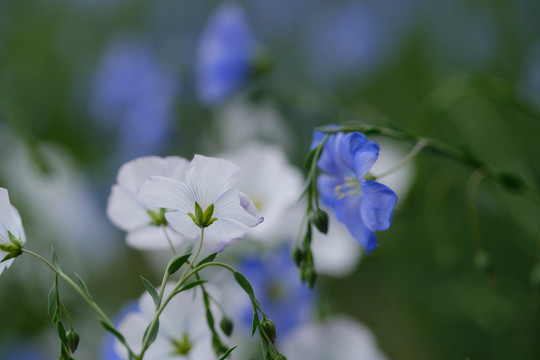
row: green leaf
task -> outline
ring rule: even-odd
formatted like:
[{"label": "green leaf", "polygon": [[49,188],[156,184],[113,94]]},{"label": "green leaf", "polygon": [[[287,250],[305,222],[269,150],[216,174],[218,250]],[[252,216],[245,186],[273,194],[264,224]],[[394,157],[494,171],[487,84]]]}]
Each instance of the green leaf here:
[{"label": "green leaf", "polygon": [[52,251],[51,252],[51,261],[53,266],[56,270],[61,271],[60,265],[59,264],[57,255],[55,251],[54,246],[51,246]]},{"label": "green leaf", "polygon": [[209,255],[197,263],[197,267],[203,264],[214,261],[215,257],[216,258],[218,254],[217,252]]},{"label": "green leaf", "polygon": [[53,286],[52,286],[48,295],[48,314],[50,314],[53,310],[56,305],[56,302],[58,294],[58,289],[55,282],[54,284],[53,282]]},{"label": "green leaf", "polygon": [[251,298],[255,299],[255,297],[253,289],[251,285],[244,275],[234,270],[233,274],[236,281],[242,288],[250,297]]},{"label": "green leaf", "polygon": [[208,226],[214,212],[214,205],[212,202],[204,212],[202,218],[204,226]]},{"label": "green leaf", "polygon": [[140,276],[148,292],[151,296],[152,297],[156,310],[160,305],[160,299],[158,294],[153,285],[146,279],[142,276]]},{"label": "green leaf", "polygon": [[149,324],[144,333],[143,340],[143,342],[147,341],[149,345],[153,343],[157,337],[157,335],[159,331],[159,321],[158,319],[152,329],[149,328],[152,326],[152,323]]},{"label": "green leaf", "polygon": [[125,343],[125,339],[121,333],[116,330],[113,326],[107,323],[102,320],[100,320],[101,325],[102,325],[105,330],[111,333],[119,340],[123,343]]},{"label": "green leaf", "polygon": [[168,266],[167,268],[167,272],[170,276],[171,275],[178,271],[183,264],[185,263],[192,254],[191,253],[180,256],[178,256],[174,258],[170,261]]},{"label": "green leaf", "polygon": [[16,248],[15,246],[11,244],[3,243],[4,244],[0,244],[0,250],[1,250],[5,252],[13,252],[11,251],[16,250]]},{"label": "green leaf", "polygon": [[315,153],[317,152],[317,147],[316,147],[307,154],[304,165],[306,171],[308,172],[311,170],[312,164],[314,160]]},{"label": "green leaf", "polygon": [[92,301],[93,301],[93,299],[89,291],[87,286],[83,280],[75,273],[75,275],[83,291],[88,298]]},{"label": "green leaf", "polygon": [[204,222],[203,221],[203,211],[199,203],[197,202],[195,202],[195,217],[197,221],[197,225],[201,227],[203,227]]},{"label": "green leaf", "polygon": [[255,309],[254,311],[254,315],[252,323],[252,331],[251,335],[252,337],[255,333],[259,325],[259,319],[258,314]]},{"label": "green leaf", "polygon": [[57,324],[58,335],[62,343],[65,344],[67,343],[66,331],[61,321],[60,320]]},{"label": "green leaf", "polygon": [[22,250],[19,249],[18,251],[11,252],[6,255],[0,262],[3,262],[8,260],[19,256],[23,254]]},{"label": "green leaf", "polygon": [[194,281],[189,283],[183,286],[178,292],[178,293],[192,288],[205,283],[208,281],[206,280],[196,280]]},{"label": "green leaf", "polygon": [[237,348],[237,346],[235,346],[233,347],[228,349],[218,360],[225,360],[231,353],[231,352]]},{"label": "green leaf", "polygon": [[19,249],[21,249],[23,246],[23,244],[21,240],[13,235],[10,231],[8,231],[8,235],[9,239],[14,246]]},{"label": "green leaf", "polygon": [[214,332],[215,323],[213,315],[209,308],[207,308],[206,311],[207,322],[210,329]]}]

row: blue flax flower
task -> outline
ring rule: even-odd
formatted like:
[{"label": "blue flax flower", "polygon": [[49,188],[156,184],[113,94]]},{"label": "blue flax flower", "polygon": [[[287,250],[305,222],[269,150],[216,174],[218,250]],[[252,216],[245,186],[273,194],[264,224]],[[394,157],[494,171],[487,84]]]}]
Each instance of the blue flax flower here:
[{"label": "blue flax flower", "polygon": [[[379,152],[379,144],[368,140],[362,133],[354,132],[345,134],[340,132],[330,136],[325,144],[317,165],[326,174],[321,174],[318,178],[318,188],[321,200],[326,205],[332,208],[338,220],[344,224],[352,236],[370,252],[377,247],[374,231],[386,230],[390,227],[393,210],[397,200],[397,195],[389,188],[373,180],[364,179],[377,159]],[[315,131],[314,138],[314,144],[318,144],[324,135]]]},{"label": "blue flax flower", "polygon": [[197,81],[198,95],[201,102],[207,105],[219,105],[245,82],[251,70],[251,62],[255,47],[255,43],[243,9],[239,5],[232,3],[224,3],[211,16],[204,30],[199,43],[197,61]]}]

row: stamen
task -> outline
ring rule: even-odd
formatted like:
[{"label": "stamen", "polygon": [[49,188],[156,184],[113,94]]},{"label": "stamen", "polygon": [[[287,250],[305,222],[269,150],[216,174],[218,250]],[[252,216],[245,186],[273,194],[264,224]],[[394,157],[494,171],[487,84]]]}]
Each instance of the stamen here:
[{"label": "stamen", "polygon": [[347,196],[361,194],[362,192],[358,179],[354,177],[345,177],[345,183],[335,186],[334,191],[339,200],[341,200]]}]

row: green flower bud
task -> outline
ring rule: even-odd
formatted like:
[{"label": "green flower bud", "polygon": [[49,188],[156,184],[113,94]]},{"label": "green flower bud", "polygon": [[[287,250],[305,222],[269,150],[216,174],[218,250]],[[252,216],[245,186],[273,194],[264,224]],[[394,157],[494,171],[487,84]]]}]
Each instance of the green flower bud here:
[{"label": "green flower bud", "polygon": [[267,318],[261,322],[261,327],[264,333],[265,333],[273,344],[276,338],[276,328],[274,322]]},{"label": "green flower bud", "polygon": [[221,329],[225,335],[230,336],[233,332],[234,323],[233,322],[230,318],[226,317],[224,317],[221,319],[220,326]]},{"label": "green flower bud", "polygon": [[317,274],[314,269],[310,266],[306,266],[301,268],[301,278],[302,282],[307,282],[310,288],[311,288],[312,290],[316,283],[317,278]]},{"label": "green flower bud", "polygon": [[327,213],[323,210],[319,208],[317,209],[311,213],[311,221],[321,233],[326,234],[328,230],[328,217]]},{"label": "green flower bud", "polygon": [[73,354],[76,350],[78,346],[80,338],[78,333],[75,329],[71,329],[67,331],[66,335],[67,345]]},{"label": "green flower bud", "polygon": [[294,247],[292,252],[292,256],[294,261],[297,266],[300,266],[304,260],[305,256],[304,251],[298,247]]}]

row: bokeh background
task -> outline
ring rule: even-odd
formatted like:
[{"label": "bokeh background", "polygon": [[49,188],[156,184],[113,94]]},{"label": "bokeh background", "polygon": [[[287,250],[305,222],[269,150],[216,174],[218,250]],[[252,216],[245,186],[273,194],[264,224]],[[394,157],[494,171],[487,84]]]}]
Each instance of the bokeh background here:
[{"label": "bokeh background", "polygon": [[[249,73],[240,70],[221,75],[242,80],[222,94],[214,95],[201,84],[201,40],[219,1],[138,0],[0,0],[0,185],[9,189],[11,200],[21,213],[28,237],[27,247],[48,256],[53,243],[64,267],[82,276],[107,313],[114,314],[143,291],[140,273],[158,282],[161,256],[127,248],[123,233],[112,226],[105,213],[107,198],[121,164],[141,155],[178,155],[191,159],[194,153],[213,155],[234,149],[256,137],[281,147],[292,164],[302,168],[315,126],[353,120],[403,129],[418,136],[434,138],[489,164],[493,170],[515,172],[532,190],[540,188],[540,21],[540,2],[533,0],[465,1],[371,0],[255,0],[239,2],[253,38],[232,42],[230,47],[241,54],[249,44]],[[467,191],[472,168],[426,151],[414,158],[412,183],[400,196],[391,229],[378,235],[379,248],[361,260],[352,273],[342,277],[321,276],[318,288],[321,311],[347,314],[371,328],[381,350],[391,359],[540,359],[540,205],[532,193],[510,192],[487,180],[480,183],[476,200],[479,233],[471,227]],[[23,255],[0,278],[0,359],[55,359],[58,341],[45,309],[52,276],[43,265]],[[62,295],[82,334],[80,359],[96,359],[105,334],[91,312],[67,286],[61,285]],[[489,255],[489,266],[478,266],[479,253]]]}]

